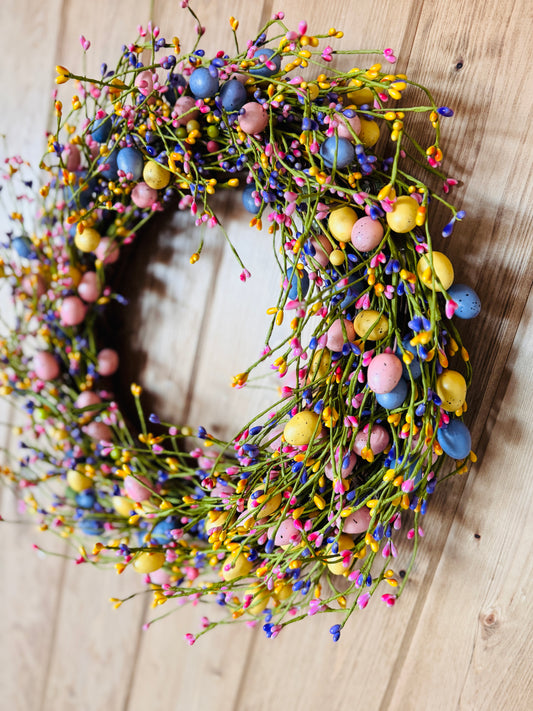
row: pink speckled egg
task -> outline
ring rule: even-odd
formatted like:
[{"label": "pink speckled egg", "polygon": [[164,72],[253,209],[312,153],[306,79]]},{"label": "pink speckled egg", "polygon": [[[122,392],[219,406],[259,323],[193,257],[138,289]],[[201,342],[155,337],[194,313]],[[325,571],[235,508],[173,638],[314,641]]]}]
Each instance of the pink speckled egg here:
[{"label": "pink speckled egg", "polygon": [[44,278],[39,274],[33,274],[24,277],[21,282],[22,290],[27,294],[31,296],[36,295],[38,298],[44,294],[46,290],[46,282]]},{"label": "pink speckled egg", "polygon": [[273,428],[268,434],[269,448],[273,451],[278,450],[282,443],[282,436],[284,432],[284,425],[279,425]]},{"label": "pink speckled egg", "polygon": [[119,357],[117,352],[113,349],[106,348],[100,351],[97,356],[97,366],[96,368],[98,373],[103,376],[111,376],[117,371],[119,364]]},{"label": "pink speckled egg", "polygon": [[356,250],[363,252],[367,252],[372,250],[378,246],[383,238],[384,232],[383,226],[379,220],[373,220],[370,216],[365,216],[356,221],[352,228],[351,237],[351,241]]},{"label": "pink speckled egg", "polygon": [[135,79],[135,85],[139,90],[142,95],[146,97],[153,91],[153,80],[151,72],[148,70],[138,73]]},{"label": "pink speckled egg", "polygon": [[[343,454],[343,461],[340,470],[341,477],[344,478],[348,477],[352,472],[355,466],[357,459],[355,452],[349,452],[349,460],[346,466],[344,466],[344,460],[347,453]],[[328,479],[333,480],[334,478],[334,468],[331,459],[325,466],[324,473]],[[337,464],[336,468],[336,472],[339,472],[339,452],[337,451],[335,455],[335,460]]]},{"label": "pink speckled egg", "polygon": [[134,477],[129,475],[125,477],[123,484],[126,496],[136,502],[140,502],[148,500],[153,494],[147,486],[152,486],[148,480],[142,476],[138,476]]},{"label": "pink speckled egg", "polygon": [[[274,542],[276,546],[280,546],[284,547],[292,545],[297,545],[301,540],[301,535],[292,518],[287,518],[281,522],[277,531],[275,534]],[[273,526],[268,529],[269,539],[273,536],[277,526]]]},{"label": "pink speckled egg", "polygon": [[82,277],[78,286],[78,293],[83,300],[88,303],[93,303],[100,297],[100,287],[97,274],[93,271],[87,271]]},{"label": "pink speckled egg", "polygon": [[[378,424],[373,424],[370,436],[370,448],[375,455],[384,451],[389,444],[390,438],[388,431],[382,426]],[[368,440],[368,425],[365,428],[357,433],[354,444],[353,449],[357,454],[361,455],[363,448],[367,446]]]},{"label": "pink speckled egg", "polygon": [[[350,118],[345,117],[341,114],[339,114],[335,117],[338,122],[337,131],[338,136],[349,140],[355,143],[355,139],[353,133],[358,136],[361,130],[361,122],[359,116],[356,115]],[[352,130],[348,129],[348,125]]]},{"label": "pink speckled egg", "polygon": [[135,205],[141,209],[149,208],[152,204],[156,202],[158,198],[157,190],[149,186],[144,182],[139,182],[133,189],[131,193],[131,198]]},{"label": "pink speckled egg", "polygon": [[371,514],[369,509],[365,506],[348,515],[346,518],[337,520],[337,524],[341,527],[343,533],[347,533],[352,535],[361,533],[366,531],[370,523]]},{"label": "pink speckled egg", "polygon": [[173,112],[178,117],[175,119],[177,126],[184,126],[191,120],[196,119],[199,114],[198,110],[194,108],[196,106],[195,99],[189,96],[180,96],[175,103]]},{"label": "pink speckled egg", "polygon": [[154,571],[149,574],[150,583],[161,586],[165,585],[170,584],[171,578],[170,574],[162,568],[157,569],[159,570]]},{"label": "pink speckled egg", "polygon": [[111,442],[113,438],[113,434],[111,428],[104,423],[100,422],[92,422],[82,429],[89,437],[96,441],[102,441]]},{"label": "pink speckled egg", "polygon": [[[100,397],[96,393],[92,391],[87,390],[80,393],[80,394],[74,403],[74,407],[81,409],[88,407],[97,405],[102,402]],[[83,413],[84,417],[90,416],[94,416],[95,413],[88,411]]]},{"label": "pink speckled egg", "polygon": [[103,237],[100,241],[95,251],[96,256],[103,264],[108,265],[114,263],[118,260],[120,252],[118,245],[112,241],[109,237]]},{"label": "pink speckled egg", "polygon": [[63,326],[72,326],[79,325],[85,318],[87,311],[87,307],[78,296],[68,296],[63,301],[60,307],[60,321]]},{"label": "pink speckled egg", "polygon": [[45,381],[51,380],[59,376],[60,372],[60,367],[58,362],[52,353],[45,351],[41,351],[36,353],[33,359],[33,368],[38,378]]},{"label": "pink speckled egg", "polygon": [[224,498],[234,493],[235,489],[224,481],[217,478],[217,482],[215,486],[210,492],[210,497],[219,497]]},{"label": "pink speckled egg", "polygon": [[355,331],[352,322],[346,319],[337,319],[332,323],[327,332],[327,340],[326,344],[328,349],[337,352],[342,351],[343,346],[347,341],[352,342],[356,340]]},{"label": "pink speckled egg", "polygon": [[65,166],[68,171],[73,172],[77,171],[80,167],[81,163],[81,154],[80,150],[78,146],[74,144],[67,144],[64,149],[62,156]]},{"label": "pink speckled egg", "polygon": [[249,135],[261,133],[265,129],[268,124],[269,119],[268,112],[264,109],[262,105],[256,102],[247,102],[242,108],[238,119],[239,125],[242,131]]},{"label": "pink speckled egg", "polygon": [[369,388],[375,393],[380,394],[388,393],[392,391],[400,381],[402,374],[402,362],[396,355],[388,353],[381,353],[373,358],[368,366],[367,375],[367,380]]},{"label": "pink speckled egg", "polygon": [[329,263],[329,256],[333,250],[333,247],[328,238],[324,235],[319,235],[316,237],[311,238],[311,243],[315,250],[315,255],[309,259],[313,260],[323,267],[327,266]]}]

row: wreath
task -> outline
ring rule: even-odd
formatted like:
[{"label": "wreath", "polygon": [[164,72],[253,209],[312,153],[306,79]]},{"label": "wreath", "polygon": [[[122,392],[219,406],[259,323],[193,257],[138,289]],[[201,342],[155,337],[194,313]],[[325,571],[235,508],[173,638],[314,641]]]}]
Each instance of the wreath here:
[{"label": "wreath", "polygon": [[[203,618],[201,631],[187,635],[189,644],[218,624],[241,620],[260,625],[274,639],[284,626],[316,613],[341,612],[330,631],[335,642],[354,609],[364,608],[378,587],[385,605],[393,606],[406,584],[423,531],[422,520],[437,483],[465,470],[475,459],[463,417],[472,370],[455,321],[476,316],[481,306],[471,287],[454,283],[454,269],[445,254],[433,248],[432,231],[447,237],[464,215],[446,197],[456,181],[443,174],[440,126],[453,110],[437,104],[426,88],[376,62],[366,69],[337,70],[330,64],[337,54],[364,55],[366,51],[335,52],[337,29],[312,35],[304,22],[291,31],[278,12],[241,52],[237,38],[237,20],[230,18],[236,48],[233,56],[221,51],[209,59],[199,47],[202,26],[198,23],[198,42],[184,54],[176,37],[167,42],[156,27],[141,28],[136,42],[124,46],[115,69],[102,64],[100,78],[86,78],[58,65],[56,83],[75,86],[69,109],[55,96],[56,130],[48,136],[48,150],[40,166],[46,178],[37,185],[20,157],[5,160],[3,195],[11,191],[15,207],[2,251],[1,277],[13,293],[14,314],[2,338],[1,394],[21,403],[28,417],[20,431],[20,458],[3,472],[25,495],[25,503],[38,515],[41,526],[75,542],[77,563],[132,568],[143,576],[155,607],[183,598],[226,613]],[[105,339],[104,319],[110,302],[128,307],[112,286],[116,263],[127,258],[131,244],[159,211],[190,210],[196,225],[215,227],[231,242],[212,208],[212,194],[237,189],[256,229],[267,223],[282,281],[259,361],[234,377],[233,387],[244,388],[258,363],[268,362],[280,378],[280,398],[225,442],[200,427],[196,432],[143,411],[141,386],[130,385],[139,421],[131,422],[123,413],[124,393],[113,394],[113,377],[119,368],[119,356]],[[412,551],[404,570],[397,567],[404,537]],[[421,120],[434,132],[430,146],[419,142]],[[233,246],[243,282],[251,276]],[[394,65],[394,53],[386,48],[381,61]],[[422,104],[406,100],[404,94],[422,96]],[[194,264],[202,253],[202,242],[189,260]]]}]

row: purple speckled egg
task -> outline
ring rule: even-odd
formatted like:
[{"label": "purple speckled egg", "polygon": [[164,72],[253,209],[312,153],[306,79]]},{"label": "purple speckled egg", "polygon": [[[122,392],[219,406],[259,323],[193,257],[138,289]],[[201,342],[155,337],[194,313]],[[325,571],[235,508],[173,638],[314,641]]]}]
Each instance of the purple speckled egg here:
[{"label": "purple speckled egg", "polygon": [[254,135],[260,133],[265,129],[268,124],[269,120],[268,112],[264,109],[262,105],[256,102],[247,102],[242,108],[238,120],[241,129],[245,134]]},{"label": "purple speckled egg", "polygon": [[[384,451],[388,445],[390,440],[390,436],[387,430],[382,426],[378,424],[374,424],[370,434],[370,447],[375,455]],[[368,440],[368,425],[363,430],[359,431],[356,436],[353,448],[357,455],[361,455],[363,448],[367,446]]]},{"label": "purple speckled egg", "polygon": [[348,515],[346,518],[337,520],[337,524],[342,528],[342,533],[347,533],[352,535],[361,533],[367,531],[371,517],[370,510],[365,506]]},{"label": "purple speckled egg", "polygon": [[96,441],[102,441],[111,442],[113,438],[113,434],[111,428],[103,422],[92,422],[82,429],[89,437]]},{"label": "purple speckled egg", "polygon": [[337,131],[338,136],[349,140],[355,143],[355,139],[353,135],[354,132],[357,137],[361,131],[361,122],[359,116],[355,115],[349,119],[341,114],[335,117],[338,122]]},{"label": "purple speckled egg", "polygon": [[[287,518],[281,522],[275,535],[274,542],[276,546],[287,547],[285,546],[296,545],[301,542],[301,535],[296,526],[292,518]],[[276,529],[276,525],[268,529],[268,534],[270,538]]]},{"label": "purple speckled egg", "polygon": [[[355,452],[352,451],[343,455],[342,465],[340,469],[341,478],[347,478],[352,472],[355,466],[357,459]],[[328,479],[333,480],[334,478],[334,469],[333,464],[330,460],[325,466],[324,473]],[[339,460],[339,451],[335,455],[335,460],[337,464],[335,470],[339,473],[339,468],[338,464]],[[346,456],[348,454],[348,462],[345,462]]]},{"label": "purple speckled egg", "polygon": [[368,366],[367,375],[367,380],[369,388],[375,393],[382,394],[391,392],[396,386],[400,380],[403,372],[402,366],[402,362],[396,355],[388,353],[381,353],[373,358]]},{"label": "purple speckled egg", "polygon": [[133,189],[131,193],[131,198],[135,205],[141,209],[145,209],[151,207],[151,205],[157,201],[158,197],[157,190],[149,186],[144,182],[139,182]]},{"label": "purple speckled egg", "polygon": [[173,113],[177,116],[175,120],[177,126],[184,126],[191,120],[196,119],[200,112],[195,108],[196,104],[195,99],[189,96],[181,96],[176,100]]},{"label": "purple speckled egg", "polygon": [[310,239],[316,253],[308,259],[313,260],[323,267],[327,266],[329,263],[329,256],[333,250],[333,247],[328,238],[324,235],[319,235]]},{"label": "purple speckled egg", "polygon": [[370,216],[365,216],[356,221],[352,228],[351,237],[351,241],[356,250],[363,252],[367,252],[372,250],[378,246],[383,238],[384,232],[383,226],[379,220],[373,220]]}]

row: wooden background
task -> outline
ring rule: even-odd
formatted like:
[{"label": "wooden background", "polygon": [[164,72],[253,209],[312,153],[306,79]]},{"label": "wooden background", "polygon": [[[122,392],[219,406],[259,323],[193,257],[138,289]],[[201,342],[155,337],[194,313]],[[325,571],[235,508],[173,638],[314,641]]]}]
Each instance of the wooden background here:
[{"label": "wooden background", "polygon": [[[140,628],[150,613],[142,597],[113,612],[106,598],[139,587],[133,577],[123,579],[55,558],[41,559],[30,546],[35,541],[62,550],[19,515],[9,491],[0,491],[2,515],[20,523],[0,526],[0,708],[11,711],[116,711],[163,710],[269,711],[279,707],[301,710],[431,711],[533,708],[532,655],[532,447],[531,428],[533,329],[531,209],[532,122],[531,35],[533,16],[532,0],[357,0],[301,1],[241,0],[199,0],[193,4],[208,27],[205,49],[230,48],[229,14],[241,19],[241,37],[248,38],[272,12],[283,8],[290,26],[306,18],[312,32],[333,25],[345,31],[344,47],[393,47],[400,59],[397,68],[429,86],[442,101],[456,110],[455,119],[442,123],[451,175],[466,182],[455,200],[469,215],[444,247],[454,263],[458,280],[472,284],[483,300],[483,313],[462,327],[476,372],[469,403],[472,432],[479,461],[467,477],[457,478],[437,492],[425,520],[426,536],[411,580],[394,611],[376,602],[351,620],[338,645],[330,643],[328,618],[317,618],[285,631],[275,642],[243,627],[219,629],[190,649],[183,641],[184,632],[196,630],[199,612],[186,607],[145,633]],[[255,276],[246,286],[238,281],[239,270],[220,235],[210,234],[203,257],[194,268],[187,263],[199,236],[182,215],[145,242],[125,276],[138,294],[120,335],[125,380],[134,376],[147,387],[154,409],[178,422],[200,424],[220,433],[231,433],[268,397],[269,387],[235,392],[228,381],[258,353],[266,321],[263,316],[278,277],[260,272],[270,249],[268,237],[251,230],[237,205],[230,203],[221,211],[227,227]],[[193,23],[175,0],[1,0],[2,46],[0,132],[7,133],[9,149],[37,162],[44,148],[43,132],[49,124],[55,63],[81,70],[80,33],[92,40],[87,69],[94,72],[105,58],[114,61],[122,43],[135,39],[137,25],[152,19],[168,39],[176,33],[186,47],[193,34]],[[3,444],[12,444],[10,427],[2,429]],[[13,416],[4,406],[1,420]]]}]

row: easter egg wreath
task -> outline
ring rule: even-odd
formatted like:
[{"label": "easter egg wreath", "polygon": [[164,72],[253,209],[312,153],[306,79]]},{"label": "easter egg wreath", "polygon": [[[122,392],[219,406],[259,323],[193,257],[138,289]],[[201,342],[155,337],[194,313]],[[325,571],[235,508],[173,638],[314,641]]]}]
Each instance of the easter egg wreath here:
[{"label": "easter egg wreath", "polygon": [[[453,319],[477,316],[480,302],[471,287],[454,283],[454,269],[446,255],[433,249],[430,229],[449,210],[444,238],[464,215],[446,200],[453,181],[441,169],[440,122],[454,112],[435,103],[429,91],[401,74],[386,73],[380,64],[343,71],[332,68],[337,29],[311,36],[305,24],[289,31],[280,12],[239,52],[234,17],[235,56],[220,51],[211,59],[197,46],[183,54],[177,37],[168,42],[151,25],[123,49],[117,66],[91,79],[58,66],[56,83],[75,87],[69,110],[55,97],[56,126],[42,162],[47,177],[36,189],[21,158],[5,161],[5,189],[17,198],[11,228],[2,246],[2,279],[13,292],[13,323],[2,338],[1,393],[22,402],[28,418],[20,432],[21,460],[3,471],[22,491],[42,526],[76,542],[78,563],[114,564],[119,573],[130,566],[143,576],[155,607],[179,598],[224,609],[186,637],[190,643],[218,624],[239,620],[261,625],[268,637],[276,637],[285,625],[317,613],[340,612],[340,621],[329,629],[335,642],[354,609],[364,608],[378,587],[385,605],[392,607],[405,585],[423,530],[420,522],[438,482],[466,469],[472,455],[470,434],[462,419],[472,368]],[[125,301],[113,290],[114,263],[125,258],[137,234],[161,210],[190,210],[197,224],[221,228],[209,200],[216,191],[238,189],[257,229],[268,221],[282,278],[260,360],[234,378],[233,386],[243,388],[256,365],[268,360],[281,379],[280,398],[224,443],[200,427],[195,430],[144,414],[139,385],[131,385],[139,422],[130,425],[121,411],[125,393],[112,394],[112,377],[120,366],[117,353],[105,342],[101,326],[108,303]],[[409,539],[405,570],[397,570],[402,554],[401,538]],[[417,140],[421,114],[432,141]],[[290,321],[289,335],[273,338],[283,320]],[[424,97],[421,105],[404,100],[411,93]],[[383,62],[395,63],[392,50],[385,50]],[[200,259],[201,245],[189,261]],[[242,264],[241,280],[250,276]]]}]

